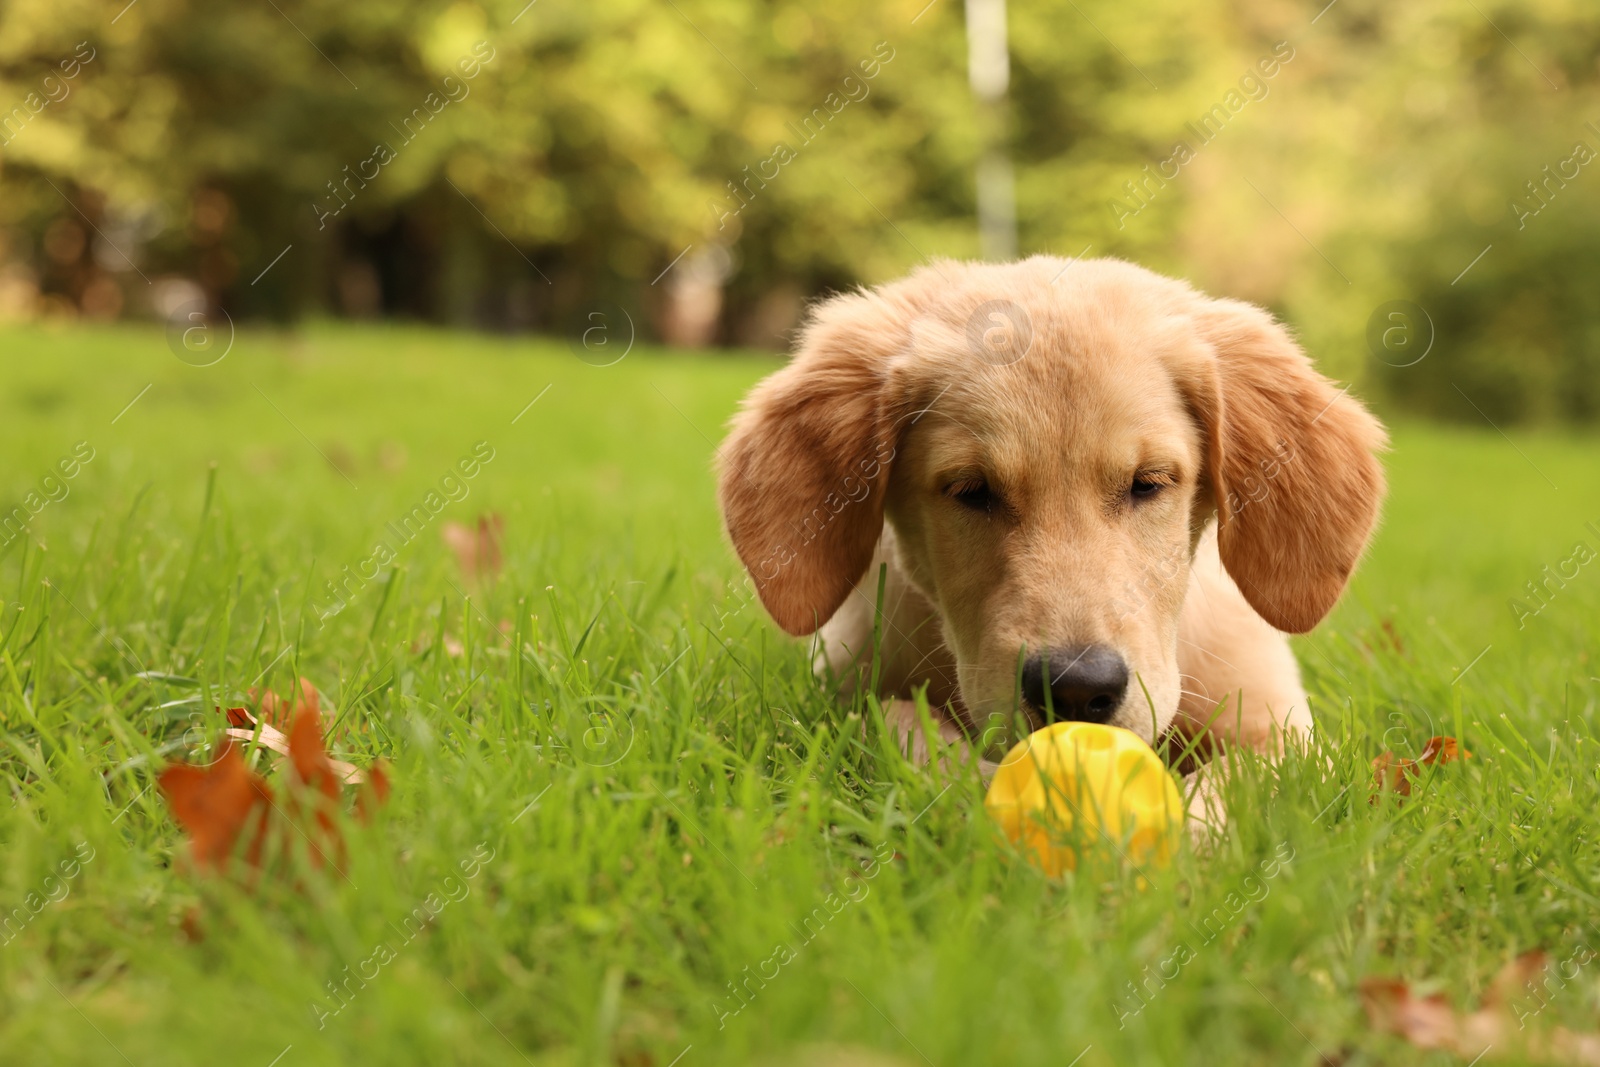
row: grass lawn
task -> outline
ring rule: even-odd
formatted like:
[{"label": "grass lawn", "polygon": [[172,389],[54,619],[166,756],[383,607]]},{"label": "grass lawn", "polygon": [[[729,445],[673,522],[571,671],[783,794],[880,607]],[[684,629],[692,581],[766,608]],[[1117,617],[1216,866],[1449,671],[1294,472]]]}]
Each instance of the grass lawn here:
[{"label": "grass lawn", "polygon": [[[244,328],[228,358],[208,369],[179,363],[154,329],[0,335],[0,507],[60,490],[0,559],[0,749],[11,803],[0,812],[0,1045],[5,1063],[182,1064],[889,1064],[1400,1063],[1426,1056],[1368,1029],[1355,989],[1365,975],[1400,975],[1472,1004],[1505,961],[1535,947],[1561,962],[1600,937],[1595,638],[1600,629],[1600,560],[1538,604],[1523,589],[1600,530],[1600,467],[1595,439],[1398,426],[1386,523],[1351,592],[1327,624],[1298,643],[1326,751],[1270,770],[1248,762],[1230,788],[1233,821],[1222,844],[1142,880],[1128,871],[1053,883],[1013,857],[991,829],[975,777],[947,786],[890,754],[865,709],[842,708],[813,685],[804,656],[750,601],[717,522],[709,457],[738,396],[775,363],[763,358],[635,352],[613,367],[586,366],[557,343],[512,342],[407,329],[317,327],[289,335]],[[255,683],[286,691],[307,677],[332,705],[334,754],[359,764],[389,760],[395,792],[372,827],[349,826],[345,873],[306,865],[253,887],[184,870],[185,840],[152,782],[167,759],[203,760],[221,717]],[[1408,804],[1368,804],[1371,758],[1385,748],[1413,756],[1433,733],[1459,736],[1476,758],[1429,772]],[[435,528],[492,511],[504,515],[506,568],[496,584],[474,587]],[[1597,983],[1589,967],[1552,995],[1528,1026],[1594,1028]],[[462,497],[406,544],[390,532],[431,491]],[[40,483],[83,442],[93,453],[69,481]],[[374,544],[387,537],[399,558],[372,579]],[[477,448],[474,478],[449,477]],[[343,610],[327,585],[348,572]]]}]

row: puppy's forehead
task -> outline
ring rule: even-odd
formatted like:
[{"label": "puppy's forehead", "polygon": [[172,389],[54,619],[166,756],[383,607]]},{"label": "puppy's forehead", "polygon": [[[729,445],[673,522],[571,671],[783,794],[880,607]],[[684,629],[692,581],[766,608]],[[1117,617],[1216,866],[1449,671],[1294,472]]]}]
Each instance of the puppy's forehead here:
[{"label": "puppy's forehead", "polygon": [[911,348],[904,368],[917,410],[943,415],[924,428],[929,438],[947,440],[963,431],[989,452],[1008,453],[1032,445],[1043,451],[1067,442],[1109,456],[1146,450],[1153,439],[1186,436],[1190,423],[1168,360],[1199,343],[1191,322],[1164,302],[1125,284],[1087,284],[1057,287],[1046,282],[1042,285],[975,287],[933,309],[913,327]]}]

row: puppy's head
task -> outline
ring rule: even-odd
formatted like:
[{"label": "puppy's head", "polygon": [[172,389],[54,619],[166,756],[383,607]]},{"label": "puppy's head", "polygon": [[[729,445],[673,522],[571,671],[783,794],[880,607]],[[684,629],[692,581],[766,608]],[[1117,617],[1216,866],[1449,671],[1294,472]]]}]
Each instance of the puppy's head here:
[{"label": "puppy's head", "polygon": [[1009,265],[936,264],[890,286],[833,298],[816,308],[792,362],[752,391],[724,448],[719,492],[730,537],[772,618],[791,634],[809,634],[830,618],[865,574],[886,520],[896,532],[897,565],[936,608],[958,671],[961,713],[972,724],[1021,708],[1035,724],[1054,718],[1110,722],[1151,739],[1167,729],[1178,707],[1177,631],[1195,545],[1215,517],[1222,561],[1248,601],[1270,624],[1292,633],[1310,630],[1337,601],[1374,525],[1382,492],[1382,428],[1364,409],[1318,374],[1281,326],[1253,305],[1206,298],[1186,285],[1115,260],[1071,261],[1040,257]]}]

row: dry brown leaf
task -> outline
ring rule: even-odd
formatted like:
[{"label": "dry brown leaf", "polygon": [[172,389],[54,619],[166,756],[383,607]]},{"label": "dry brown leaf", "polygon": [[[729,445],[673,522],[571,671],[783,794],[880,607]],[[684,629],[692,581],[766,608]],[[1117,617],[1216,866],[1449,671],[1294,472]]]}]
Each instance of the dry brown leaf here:
[{"label": "dry brown leaf", "polygon": [[[1374,788],[1377,794],[1394,793],[1401,797],[1411,796],[1411,781],[1416,775],[1416,768],[1421,765],[1440,765],[1471,757],[1471,753],[1459,744],[1455,738],[1447,736],[1435,736],[1430,739],[1417,759],[1395,757],[1393,752],[1386,751],[1372,761],[1374,772]],[[1374,795],[1369,802],[1377,803],[1380,795]]]},{"label": "dry brown leaf", "polygon": [[200,868],[222,869],[234,851],[242,834],[245,838],[244,860],[252,867],[259,867],[267,834],[267,821],[274,795],[266,782],[246,765],[236,745],[224,739],[215,762],[205,767],[174,763],[163,770],[157,780],[177,820],[190,835],[193,859]]},{"label": "dry brown leaf", "polygon": [[[320,712],[320,697],[314,685],[306,677],[299,678],[300,696],[293,700],[287,700],[270,690],[252,688],[249,692],[250,699],[259,710],[259,718],[280,730],[288,730],[295,714],[304,709]],[[235,711],[247,712],[243,709],[229,709],[230,719]],[[247,722],[235,722],[236,726],[247,726]]]},{"label": "dry brown leaf", "polygon": [[1501,968],[1484,994],[1482,1006],[1486,1008],[1507,1008],[1548,965],[1550,959],[1544,951],[1534,950],[1520,955]]},{"label": "dry brown leaf", "polygon": [[[342,866],[345,850],[335,816],[342,794],[342,783],[367,784],[356,797],[356,815],[365,823],[390,794],[388,778],[381,765],[374,765],[368,778],[350,764],[329,758],[314,700],[301,701],[288,734],[265,721],[257,722],[245,708],[228,709],[229,723],[215,759],[210,765],[171,764],[160,773],[159,784],[178,822],[189,835],[197,867],[224,870],[230,857],[242,846],[246,865],[259,870],[268,840],[281,837],[285,852],[302,840],[311,844],[314,862],[320,867],[331,852],[335,866]],[[245,763],[235,739],[252,740],[285,757],[292,767],[294,783],[282,806],[275,805],[273,789]],[[309,835],[301,825],[308,807],[314,824]],[[281,818],[269,821],[275,807]]]},{"label": "dry brown leaf", "polygon": [[1418,759],[1417,763],[1431,765],[1448,763],[1461,759],[1470,758],[1471,753],[1459,745],[1455,738],[1447,736],[1433,736],[1429,741]]},{"label": "dry brown leaf", "polygon": [[273,726],[262,723],[259,728],[259,733],[255,730],[245,728],[231,727],[224,731],[226,736],[245,741],[253,741],[285,757],[288,755],[288,737]]},{"label": "dry brown leaf", "polygon": [[1397,1035],[1420,1049],[1443,1049],[1474,1062],[1486,1056],[1519,1055],[1547,1063],[1586,1067],[1600,1067],[1600,1034],[1576,1032],[1556,1025],[1544,1033],[1521,1030],[1509,1010],[1515,992],[1522,990],[1548,963],[1545,954],[1537,951],[1523,954],[1503,967],[1491,984],[1475,1012],[1457,1012],[1442,995],[1416,996],[1406,981],[1390,978],[1370,977],[1359,983],[1360,998],[1372,1028]]},{"label": "dry brown leaf", "polygon": [[1385,617],[1380,624],[1381,628],[1393,650],[1402,657],[1406,655],[1407,650],[1405,644],[1397,630],[1392,619]]},{"label": "dry brown leaf", "polygon": [[[1410,775],[1415,766],[1415,761],[1396,757],[1392,752],[1385,752],[1373,760],[1374,774],[1374,788],[1378,794],[1390,792],[1403,796],[1409,796],[1411,792]],[[1377,803],[1380,797],[1375,794],[1371,799],[1371,803]]]},{"label": "dry brown leaf", "polygon": [[1396,1034],[1420,1048],[1458,1050],[1460,1024],[1455,1011],[1441,995],[1418,997],[1413,995],[1408,984],[1402,980],[1368,978],[1360,984],[1361,996],[1371,1024],[1377,1029]]},{"label": "dry brown leaf", "polygon": [[300,681],[301,697],[291,703],[268,691],[251,690],[250,695],[260,706],[259,735],[256,730],[258,719],[246,708],[237,707],[227,709],[226,714],[231,727],[224,731],[228,736],[242,740],[252,740],[283,757],[293,757],[292,725],[309,716],[316,734],[316,746],[341,780],[350,784],[359,784],[365,780],[362,772],[351,763],[327,758],[322,742],[320,699],[318,692],[310,680],[302,677]]},{"label": "dry brown leaf", "polygon": [[373,764],[370,770],[366,787],[358,792],[356,800],[356,815],[363,824],[369,824],[376,809],[386,803],[392,788],[382,762]]},{"label": "dry brown leaf", "polygon": [[464,574],[481,581],[496,577],[503,566],[501,550],[503,519],[497,512],[478,516],[474,529],[456,521],[445,522],[440,528],[441,538],[454,553]]},{"label": "dry brown leaf", "polygon": [[331,801],[338,801],[340,794],[340,782],[346,780],[328,755],[324,743],[320,717],[315,709],[306,709],[297,714],[288,737],[288,753],[295,770],[301,781]]},{"label": "dry brown leaf", "polygon": [[[223,731],[229,737],[247,741],[253,741],[284,757],[292,757],[292,736],[262,722],[259,735],[254,730],[234,727]],[[342,782],[349,784],[361,784],[365,779],[364,773],[352,764],[344,761],[327,758],[328,763]],[[229,709],[231,713],[242,709]]]},{"label": "dry brown leaf", "polygon": [[[342,868],[345,855],[344,844],[335,821],[334,813],[340,798],[342,775],[328,755],[324,743],[320,715],[315,708],[302,708],[296,715],[288,737],[288,756],[298,779],[315,794],[320,794],[320,801],[314,798],[310,802],[315,820],[323,839],[338,857],[337,866]],[[314,841],[310,841],[318,867],[326,856]]]}]

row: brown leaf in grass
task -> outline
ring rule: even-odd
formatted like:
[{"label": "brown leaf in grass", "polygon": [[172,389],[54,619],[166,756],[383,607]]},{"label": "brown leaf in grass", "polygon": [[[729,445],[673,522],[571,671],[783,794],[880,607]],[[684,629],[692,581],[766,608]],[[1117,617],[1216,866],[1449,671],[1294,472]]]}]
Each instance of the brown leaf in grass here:
[{"label": "brown leaf in grass", "polygon": [[1502,967],[1485,992],[1482,1002],[1483,1008],[1505,1008],[1518,996],[1524,995],[1530,984],[1549,964],[1549,957],[1544,951],[1534,950],[1520,955]]},{"label": "brown leaf in grass", "polygon": [[1397,630],[1392,619],[1386,617],[1380,623],[1381,629],[1393,650],[1403,658],[1407,651],[1405,644]]},{"label": "brown leaf in grass", "polygon": [[[1374,775],[1374,789],[1379,793],[1392,792],[1404,797],[1411,794],[1410,775],[1415,766],[1415,761],[1396,757],[1392,752],[1385,752],[1373,760]],[[1375,794],[1371,799],[1371,803],[1377,803],[1380,797]]]},{"label": "brown leaf in grass", "polygon": [[163,770],[157,780],[178,822],[190,834],[193,859],[200,868],[222,869],[244,836],[244,861],[252,867],[259,867],[267,835],[267,822],[274,796],[266,782],[246,765],[237,747],[229,740],[222,741],[217,760],[205,767],[174,763]]},{"label": "brown leaf in grass", "polygon": [[[1417,759],[1397,757],[1388,750],[1372,760],[1374,771],[1374,788],[1378,794],[1393,793],[1401,797],[1411,796],[1411,781],[1416,775],[1416,767],[1423,765],[1440,765],[1471,757],[1471,753],[1459,744],[1455,738],[1447,736],[1435,736],[1430,739]],[[1378,803],[1379,795],[1373,795],[1370,803]]]},{"label": "brown leaf in grass", "polygon": [[442,540],[453,551],[464,574],[479,581],[496,578],[502,567],[502,554],[501,550],[503,519],[497,512],[478,516],[474,529],[456,521],[445,522],[440,529]]},{"label": "brown leaf in grass", "polygon": [[[223,732],[229,737],[247,741],[253,740],[258,744],[284,757],[293,757],[292,736],[263,723],[258,733],[252,729],[230,728]],[[345,761],[330,758],[326,761],[342,782],[349,784],[361,784],[365,779],[365,775],[360,769]]]},{"label": "brown leaf in grass", "polygon": [[259,726],[259,731],[245,728],[231,727],[224,731],[226,736],[243,741],[253,741],[262,746],[285,757],[289,755],[288,736],[271,726],[263,723]]},{"label": "brown leaf in grass", "polygon": [[[368,777],[348,763],[331,759],[326,749],[319,712],[313,700],[301,701],[288,734],[265,721],[257,722],[245,708],[228,709],[228,722],[254,724],[251,730],[237,724],[226,729],[215,760],[210,765],[169,764],[157,780],[178,822],[190,836],[194,859],[198,867],[222,870],[231,856],[242,847],[246,865],[259,870],[267,842],[281,834],[286,850],[302,840],[310,842],[317,867],[332,854],[335,865],[342,865],[345,847],[335,817],[344,783],[367,784],[357,796],[356,814],[365,823],[390,794],[388,778],[381,765],[374,765]],[[279,808],[270,785],[247,766],[234,739],[251,740],[287,758],[293,770],[294,785]],[[300,826],[307,807],[315,825],[310,836]],[[268,821],[276,806],[283,817]]]},{"label": "brown leaf in grass", "polygon": [[322,732],[320,714],[314,709],[305,709],[297,714],[288,737],[288,756],[300,780],[331,801],[338,801],[340,794],[340,782],[347,780],[327,754]]},{"label": "brown leaf in grass", "polygon": [[391,788],[387,773],[380,761],[369,769],[366,786],[358,792],[356,800],[356,815],[363,825],[369,824],[376,809],[387,802]]},{"label": "brown leaf in grass", "polygon": [[[296,713],[303,709],[320,712],[320,697],[314,685],[306,677],[299,680],[300,694],[297,699],[287,700],[270,690],[253,688],[248,692],[252,701],[259,709],[259,719],[281,730],[288,729]],[[235,711],[242,711],[246,709],[229,709],[230,719]],[[234,723],[238,726],[245,726],[249,723]]]},{"label": "brown leaf in grass", "polygon": [[[316,746],[342,782],[359,785],[364,779],[363,773],[351,763],[327,758],[322,739],[319,694],[308,679],[301,678],[301,698],[291,704],[268,690],[260,698],[261,717],[257,734],[258,719],[246,708],[228,708],[226,714],[231,727],[225,731],[228,736],[242,740],[252,740],[282,756],[293,757],[293,733],[300,720],[309,716],[316,736]],[[252,699],[256,698],[258,690],[251,690]],[[309,738],[304,738],[301,745],[309,745]]]},{"label": "brown leaf in grass", "polygon": [[1406,982],[1400,979],[1366,978],[1360,984],[1360,995],[1370,1023],[1376,1029],[1397,1034],[1422,1049],[1454,1049],[1460,1037],[1460,1024],[1456,1013],[1442,995],[1416,996]]},{"label": "brown leaf in grass", "polygon": [[[298,780],[321,798],[311,798],[310,806],[321,837],[337,858],[336,867],[344,867],[345,848],[334,815],[341,793],[341,783],[344,779],[327,753],[323,738],[320,715],[314,708],[302,708],[296,715],[288,737],[288,755]],[[327,854],[311,839],[314,862],[320,867]],[[291,796],[298,814],[300,794]]]},{"label": "brown leaf in grass", "polygon": [[1488,1055],[1522,1057],[1545,1063],[1592,1067],[1600,1067],[1600,1034],[1576,1032],[1557,1025],[1544,1032],[1524,1029],[1510,1010],[1513,1001],[1546,966],[1549,958],[1541,951],[1523,954],[1504,966],[1491,983],[1475,1012],[1457,1012],[1442,995],[1417,996],[1406,981],[1392,978],[1368,977],[1359,984],[1360,997],[1370,1025],[1376,1030],[1397,1035],[1420,1049],[1442,1049],[1474,1062]]},{"label": "brown leaf in grass", "polygon": [[1430,765],[1447,763],[1462,759],[1470,758],[1471,753],[1459,745],[1455,738],[1447,736],[1436,736],[1431,738],[1418,758],[1418,763]]}]

